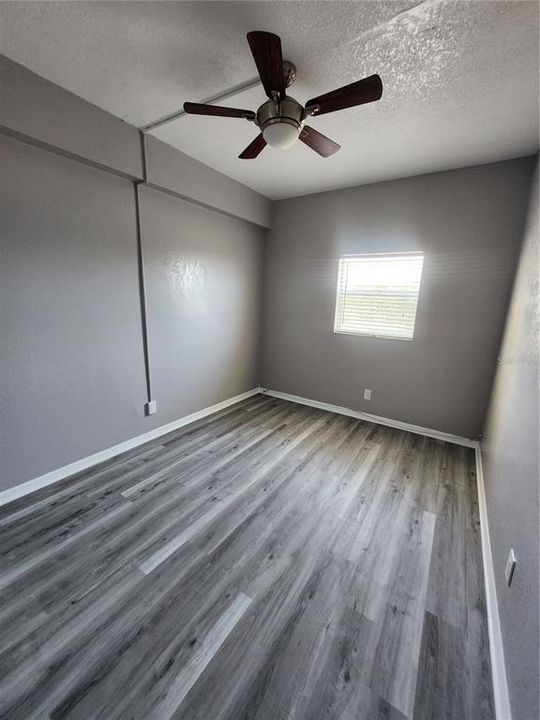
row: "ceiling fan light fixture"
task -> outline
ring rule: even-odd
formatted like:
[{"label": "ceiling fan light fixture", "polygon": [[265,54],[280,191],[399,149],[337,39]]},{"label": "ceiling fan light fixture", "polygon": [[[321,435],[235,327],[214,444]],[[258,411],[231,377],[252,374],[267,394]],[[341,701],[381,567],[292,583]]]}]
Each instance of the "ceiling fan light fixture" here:
[{"label": "ceiling fan light fixture", "polygon": [[375,74],[331,91],[310,100],[304,106],[285,92],[296,78],[296,68],[292,62],[283,60],[280,36],[264,31],[250,31],[247,37],[260,79],[268,99],[256,111],[189,102],[184,103],[185,113],[248,119],[260,129],[260,133],[237,157],[242,160],[252,160],[258,157],[267,145],[279,149],[285,149],[292,146],[298,140],[322,157],[327,158],[340,150],[340,145],[304,123],[308,117],[333,112],[380,100],[383,89],[381,78]]},{"label": "ceiling fan light fixture", "polygon": [[266,143],[272,147],[280,149],[285,149],[291,147],[298,139],[300,131],[300,126],[283,120],[281,121],[268,124],[263,130],[263,136]]}]

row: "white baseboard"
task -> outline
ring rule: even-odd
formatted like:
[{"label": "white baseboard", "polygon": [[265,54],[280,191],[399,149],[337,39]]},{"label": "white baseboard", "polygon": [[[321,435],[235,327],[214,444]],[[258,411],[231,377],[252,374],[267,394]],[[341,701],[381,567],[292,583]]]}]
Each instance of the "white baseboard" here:
[{"label": "white baseboard", "polygon": [[251,390],[190,414],[131,439],[69,464],[6,490],[0,492],[0,506],[6,504],[76,473],[80,472],[111,458],[193,422],[261,392],[263,388],[257,387]]},{"label": "white baseboard", "polygon": [[491,548],[482,460],[481,447],[476,447],[476,469],[482,548],[488,627],[495,710],[497,720],[512,720],[505,666],[504,651],[498,608],[493,560]]},{"label": "white baseboard", "polygon": [[477,448],[479,444],[478,441],[404,422],[362,412],[343,407],[322,402],[268,389],[263,389],[262,392],[274,397],[336,413],[364,420],[378,424],[406,431],[455,444],[473,448]]}]

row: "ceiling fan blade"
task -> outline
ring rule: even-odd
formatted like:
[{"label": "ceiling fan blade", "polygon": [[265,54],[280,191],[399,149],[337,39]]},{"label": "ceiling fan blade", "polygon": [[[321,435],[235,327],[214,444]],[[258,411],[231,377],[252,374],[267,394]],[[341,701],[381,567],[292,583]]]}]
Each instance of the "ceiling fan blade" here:
[{"label": "ceiling fan blade", "polygon": [[338,151],[341,147],[341,146],[319,132],[308,126],[304,126],[300,134],[299,139],[322,157],[329,157]]},{"label": "ceiling fan blade", "polygon": [[265,91],[268,97],[272,99],[272,93],[278,93],[280,98],[285,97],[285,88],[283,72],[283,63],[280,37],[272,33],[261,31],[252,31],[247,34],[247,38],[258,70],[259,75]]},{"label": "ceiling fan blade", "polygon": [[306,104],[306,110],[318,106],[310,115],[319,115],[379,100],[382,95],[383,88],[381,79],[377,73],[361,80],[309,100]]},{"label": "ceiling fan blade", "polygon": [[245,149],[238,157],[241,159],[253,159],[257,157],[266,146],[267,144],[264,139],[262,134],[259,134]]},{"label": "ceiling fan blade", "polygon": [[255,112],[248,110],[203,104],[187,102],[185,102],[183,106],[184,112],[191,114],[226,117],[243,118],[250,120],[254,120],[256,116]]}]

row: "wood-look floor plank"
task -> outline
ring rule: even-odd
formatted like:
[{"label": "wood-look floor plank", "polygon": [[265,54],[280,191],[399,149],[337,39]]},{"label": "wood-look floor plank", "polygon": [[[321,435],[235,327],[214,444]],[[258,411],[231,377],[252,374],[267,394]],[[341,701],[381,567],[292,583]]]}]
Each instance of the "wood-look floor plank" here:
[{"label": "wood-look floor plank", "polygon": [[433,538],[435,515],[424,511],[416,511],[410,518],[407,532],[404,538],[394,578],[390,584],[384,613],[377,624],[378,636],[371,672],[370,687],[405,715],[410,717],[413,709],[421,640],[421,631],[424,614],[430,560]]},{"label": "wood-look floor plank", "polygon": [[[101,507],[102,516],[108,505],[121,504],[125,511],[130,515],[127,527],[128,533],[132,533],[137,526],[138,518],[146,525],[151,518],[161,515],[160,524],[162,530],[165,525],[163,514],[164,510],[174,510],[176,501],[185,504],[187,496],[192,492],[186,485],[205,482],[208,477],[208,473],[214,469],[213,460],[210,464],[206,462],[205,466],[197,473],[199,466],[195,463],[187,468],[186,472],[180,477],[174,476],[173,494],[168,490],[167,496],[153,494],[151,498],[145,497],[146,507],[133,506],[123,498],[117,497],[118,501],[104,500]],[[48,543],[47,548],[39,548],[38,556],[24,563],[12,561],[16,568],[16,574],[0,573],[0,588],[6,583],[12,582],[14,577],[18,577],[37,565],[42,568],[44,559],[64,550],[66,546],[72,543],[71,532],[71,517],[67,517],[64,530],[58,531],[57,543]],[[100,521],[79,531],[87,535],[95,527],[101,528]],[[29,525],[29,541],[30,549],[27,555],[31,555],[33,544],[32,526]],[[106,539],[106,535],[101,530],[98,539],[100,546]],[[283,428],[279,427],[274,430],[279,433]],[[266,433],[259,429],[262,438]],[[115,531],[115,542],[119,537]],[[150,503],[154,503],[152,507],[148,507]],[[200,493],[196,495],[198,501]]]},{"label": "wood-look floor plank", "polygon": [[241,402],[0,509],[0,716],[16,720],[148,720],[423,720],[490,720],[494,718],[473,450],[261,395]]},{"label": "wood-look floor plank", "polygon": [[13,501],[0,507],[0,523],[8,522],[19,512],[23,514],[32,513],[38,508],[46,507],[48,501],[55,502],[55,498],[84,491],[89,487],[94,488],[99,481],[107,482],[124,473],[127,467],[144,462],[149,458],[161,454],[162,449],[177,443],[185,443],[198,434],[205,433],[222,424],[224,417],[228,420],[231,415],[237,419],[250,417],[249,411],[258,408],[264,409],[277,405],[273,398],[258,395],[235,405],[231,406],[178,430],[173,431],[156,439],[107,460],[97,465],[68,477],[51,485]]}]

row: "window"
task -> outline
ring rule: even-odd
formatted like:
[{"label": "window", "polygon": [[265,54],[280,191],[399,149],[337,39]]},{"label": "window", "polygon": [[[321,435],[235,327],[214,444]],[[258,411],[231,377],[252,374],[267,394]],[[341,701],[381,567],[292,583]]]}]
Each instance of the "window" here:
[{"label": "window", "polygon": [[339,333],[365,335],[387,338],[413,339],[418,296],[424,257],[421,252],[401,254],[392,253],[382,254],[367,254],[343,256],[339,261],[334,332]]}]

